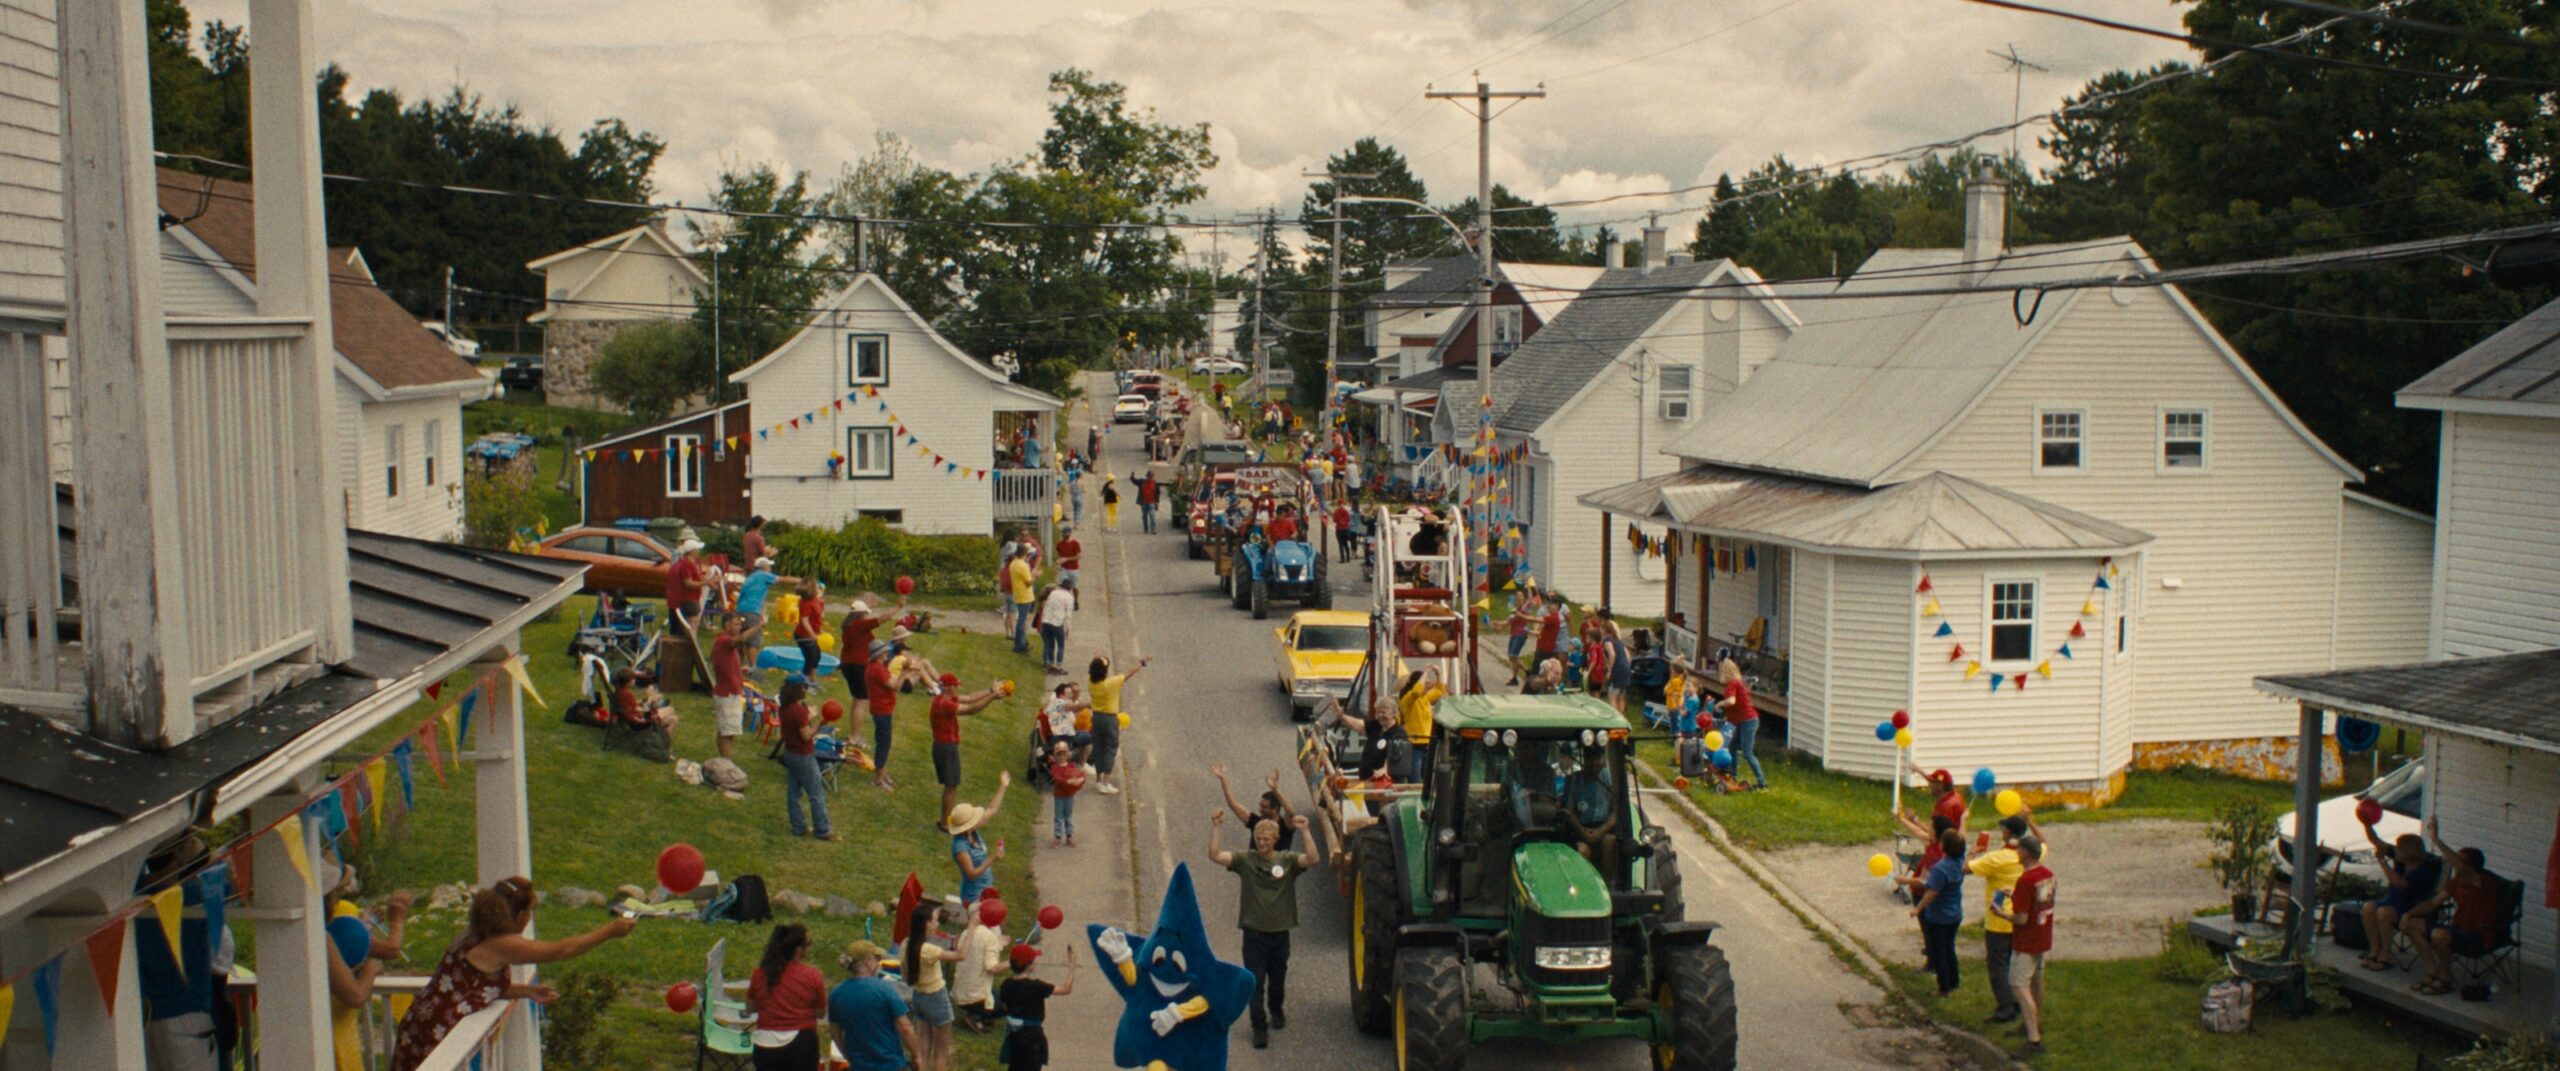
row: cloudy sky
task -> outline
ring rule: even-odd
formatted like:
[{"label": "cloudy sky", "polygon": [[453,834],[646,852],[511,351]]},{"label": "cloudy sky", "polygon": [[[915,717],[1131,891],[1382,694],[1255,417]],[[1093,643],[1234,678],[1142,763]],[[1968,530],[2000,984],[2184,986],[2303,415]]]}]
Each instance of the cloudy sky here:
[{"label": "cloudy sky", "polygon": [[[1309,170],[1362,135],[1380,135],[1404,152],[1440,202],[1473,193],[1474,122],[1455,105],[1423,99],[1425,87],[1470,88],[1478,71],[1498,89],[1546,85],[1547,99],[1521,103],[1495,123],[1493,176],[1517,192],[1541,202],[1676,188],[1744,171],[1779,151],[1805,165],[1841,160],[2005,123],[2011,117],[2013,77],[1991,50],[2009,48],[2049,71],[2025,74],[2026,113],[2045,110],[2094,75],[2179,55],[2169,42],[1949,0],[1287,0],[1253,4],[1122,0],[316,0],[323,51],[348,69],[358,87],[387,86],[415,98],[460,83],[569,132],[615,115],[669,143],[657,174],[662,198],[698,201],[722,167],[765,160],[829,178],[888,130],[906,138],[927,163],[966,172],[1030,150],[1045,127],[1047,73],[1076,65],[1118,82],[1167,120],[1209,123],[1218,160],[1200,216],[1245,213],[1272,204],[1293,215]],[[2174,29],[2179,9],[2165,0],[2053,0],[2056,6]],[[1630,200],[1567,214],[1568,223],[1605,220],[1697,204],[1694,196]],[[242,20],[247,0],[197,0],[197,16]]]}]

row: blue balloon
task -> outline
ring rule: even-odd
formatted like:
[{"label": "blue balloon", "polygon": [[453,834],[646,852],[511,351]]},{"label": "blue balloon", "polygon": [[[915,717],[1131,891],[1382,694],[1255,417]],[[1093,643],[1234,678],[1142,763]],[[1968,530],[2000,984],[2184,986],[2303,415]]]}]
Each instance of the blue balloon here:
[{"label": "blue balloon", "polygon": [[372,934],[362,919],[352,916],[343,916],[331,920],[325,928],[340,957],[351,970],[358,967],[370,953]]},{"label": "blue balloon", "polygon": [[1719,748],[1711,753],[1711,760],[1718,769],[1732,769],[1736,760],[1731,749]]},{"label": "blue balloon", "polygon": [[1988,794],[1994,791],[1998,783],[1993,770],[1987,767],[1977,769],[1973,776],[1972,785],[1974,794],[1979,795]]},{"label": "blue balloon", "polygon": [[1880,722],[1875,726],[1875,734],[1878,740],[1884,742],[1891,742],[1895,735],[1896,729],[1889,720]]}]

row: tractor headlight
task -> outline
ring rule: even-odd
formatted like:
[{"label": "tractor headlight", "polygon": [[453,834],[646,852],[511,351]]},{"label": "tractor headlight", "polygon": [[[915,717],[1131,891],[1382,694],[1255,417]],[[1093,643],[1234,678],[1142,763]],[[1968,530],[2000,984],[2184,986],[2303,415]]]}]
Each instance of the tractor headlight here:
[{"label": "tractor headlight", "polygon": [[1516,747],[1518,743],[1518,735],[1516,730],[1504,730],[1501,737],[1501,745],[1507,748]]},{"label": "tractor headlight", "polygon": [[1551,970],[1606,970],[1612,965],[1612,948],[1606,945],[1592,946],[1551,946],[1537,948],[1533,954],[1536,967]]},{"label": "tractor headlight", "polygon": [[1454,845],[1457,840],[1457,832],[1451,828],[1443,828],[1438,832],[1437,837],[1438,842],[1441,846],[1446,847]]}]

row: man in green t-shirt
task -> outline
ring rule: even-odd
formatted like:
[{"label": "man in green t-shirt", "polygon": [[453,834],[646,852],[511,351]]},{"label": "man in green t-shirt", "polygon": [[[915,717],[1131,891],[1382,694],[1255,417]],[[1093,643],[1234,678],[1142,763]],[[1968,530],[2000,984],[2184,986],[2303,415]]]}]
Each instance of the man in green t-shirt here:
[{"label": "man in green t-shirt", "polygon": [[[1281,823],[1268,817],[1257,820],[1252,827],[1252,851],[1231,853],[1222,846],[1226,810],[1212,811],[1210,853],[1213,863],[1239,876],[1239,923],[1242,930],[1242,965],[1254,974],[1257,983],[1249,1008],[1254,1048],[1268,1048],[1270,1030],[1285,1028],[1284,1000],[1291,931],[1298,925],[1296,881],[1305,871],[1324,864],[1331,851],[1329,842],[1320,854],[1278,850]],[[1310,824],[1302,813],[1288,819],[1302,839]]]}]

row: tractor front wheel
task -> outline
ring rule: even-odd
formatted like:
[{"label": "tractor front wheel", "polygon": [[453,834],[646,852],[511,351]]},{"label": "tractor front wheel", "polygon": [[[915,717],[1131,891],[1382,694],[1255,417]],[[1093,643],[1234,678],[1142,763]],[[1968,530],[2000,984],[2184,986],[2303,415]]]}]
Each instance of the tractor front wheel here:
[{"label": "tractor front wheel", "polygon": [[1351,946],[1349,961],[1352,1017],[1357,1028],[1374,1035],[1386,1035],[1391,1029],[1394,959],[1399,899],[1391,838],[1382,824],[1369,826],[1352,837]]},{"label": "tractor front wheel", "polygon": [[1462,1071],[1469,1048],[1464,967],[1456,949],[1444,947],[1420,947],[1400,950],[1396,956],[1395,1019],[1395,1045],[1398,1071]]},{"label": "tractor front wheel", "polygon": [[1664,1028],[1652,1047],[1654,1071],[1732,1071],[1737,1065],[1738,1032],[1735,993],[1728,963],[1720,948],[1702,943],[1663,949],[1656,998]]}]

